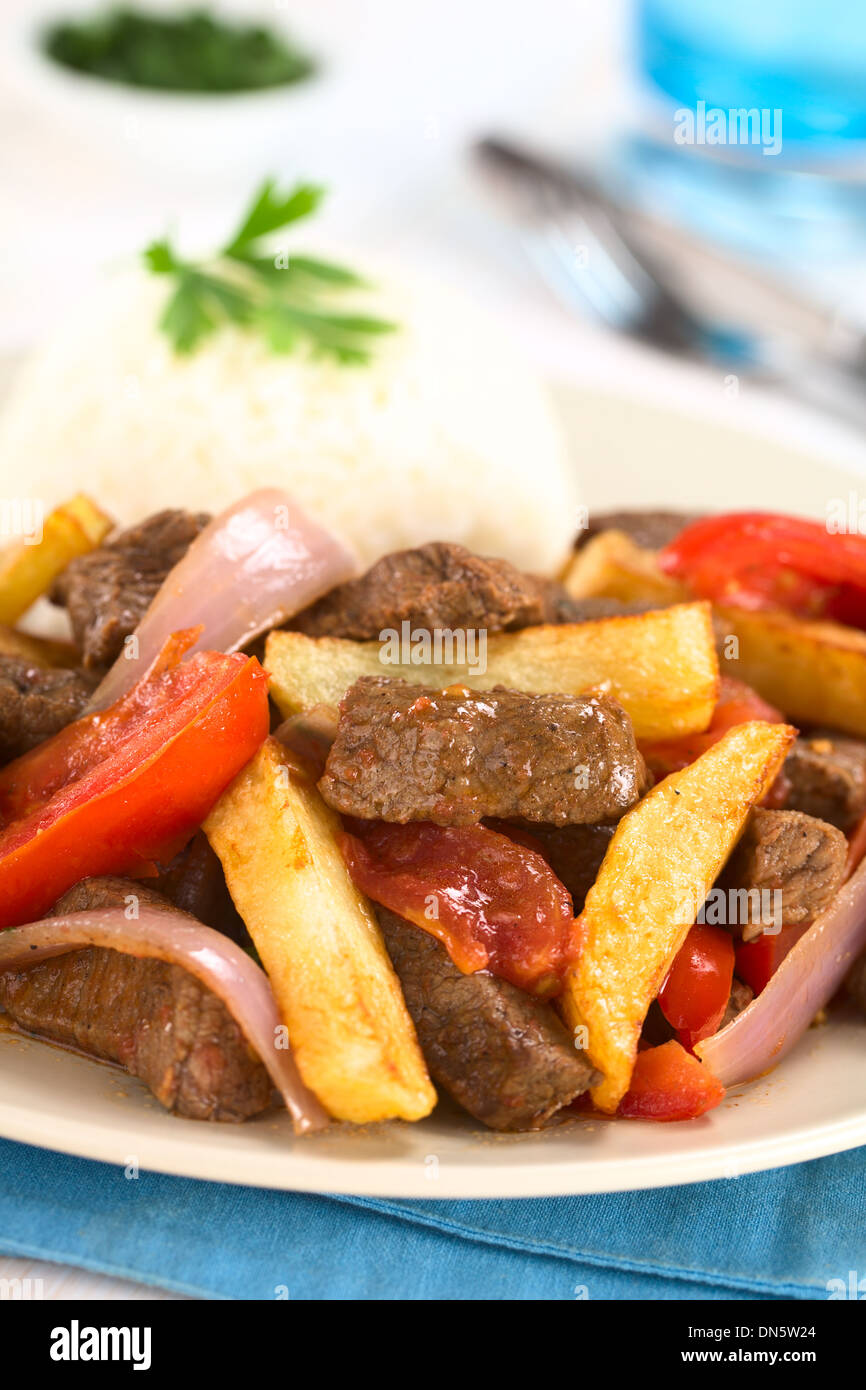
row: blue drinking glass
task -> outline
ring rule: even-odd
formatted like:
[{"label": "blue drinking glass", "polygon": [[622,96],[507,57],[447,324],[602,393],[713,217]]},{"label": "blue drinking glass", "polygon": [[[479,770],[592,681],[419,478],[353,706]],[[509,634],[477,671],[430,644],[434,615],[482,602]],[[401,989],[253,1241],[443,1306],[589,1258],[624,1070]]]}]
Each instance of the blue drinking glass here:
[{"label": "blue drinking glass", "polygon": [[742,251],[780,263],[817,265],[835,257],[857,257],[866,253],[866,0],[635,0],[633,36],[636,72],[643,102],[629,133],[614,152],[607,168],[612,190],[692,226],[699,234],[732,244]]},{"label": "blue drinking glass", "polygon": [[638,63],[645,76],[679,107],[696,108],[698,102],[725,110],[749,108],[781,111],[785,143],[796,145],[800,158],[842,156],[853,143],[866,140],[866,5],[863,0],[641,0],[637,11],[636,42]]}]

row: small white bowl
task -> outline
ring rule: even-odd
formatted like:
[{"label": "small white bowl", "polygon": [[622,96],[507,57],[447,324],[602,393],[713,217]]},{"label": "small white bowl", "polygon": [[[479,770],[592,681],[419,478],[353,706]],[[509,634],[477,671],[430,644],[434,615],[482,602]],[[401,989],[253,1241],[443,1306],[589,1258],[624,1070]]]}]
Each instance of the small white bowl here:
[{"label": "small white bowl", "polygon": [[[318,34],[302,19],[295,25],[283,6],[257,11],[255,6],[224,2],[207,5],[211,12],[287,32],[312,57],[318,68],[310,77],[295,84],[251,92],[208,94],[153,91],[78,73],[55,62],[42,51],[40,37],[46,26],[57,20],[87,17],[104,7],[104,0],[91,0],[88,4],[41,1],[18,19],[7,20],[0,63],[7,86],[68,133],[78,137],[92,153],[102,151],[128,161],[146,161],[169,173],[207,177],[244,171],[255,175],[287,161],[304,164],[332,109],[348,32],[332,23],[330,35]],[[163,0],[142,0],[142,9],[155,10],[175,9]]]}]

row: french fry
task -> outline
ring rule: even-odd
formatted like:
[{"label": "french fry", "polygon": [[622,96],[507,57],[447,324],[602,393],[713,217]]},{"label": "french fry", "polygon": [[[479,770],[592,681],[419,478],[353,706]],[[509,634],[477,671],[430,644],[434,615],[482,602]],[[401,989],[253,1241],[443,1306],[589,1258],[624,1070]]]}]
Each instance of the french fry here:
[{"label": "french fry", "polygon": [[710,889],[719,874],[744,827],[749,812],[770,787],[797,732],[791,726],[756,722],[736,726],[688,767],[665,778],[620,821],[595,882],[586,899],[581,921],[584,934],[581,955],[568,977],[559,1005],[570,1029],[586,1029],[580,1044],[604,1077],[591,1093],[598,1108],[613,1114],[628,1089],[644,1018]]},{"label": "french fry", "polygon": [[749,611],[730,608],[716,609],[723,665],[728,674],[746,682],[793,720],[805,724],[825,724],[859,737],[866,737],[866,632],[829,622],[803,620],[781,611]]},{"label": "french fry", "polygon": [[71,643],[45,638],[0,625],[0,657],[10,657],[26,661],[38,667],[65,667],[72,668],[78,665],[80,658],[76,648]]},{"label": "french fry", "polygon": [[563,584],[573,598],[609,597],[628,602],[649,602],[662,606],[689,601],[689,595],[684,585],[662,573],[657,564],[656,552],[639,547],[625,532],[612,529],[602,532],[588,540],[575,555],[563,577]]},{"label": "french fry", "polygon": [[79,494],[52,511],[44,521],[41,539],[32,543],[22,541],[9,548],[0,558],[0,623],[11,626],[50,588],[54,580],[76,556],[86,553],[98,546],[113,526],[113,522],[85,494]]},{"label": "french fry", "polygon": [[359,1124],[396,1117],[415,1121],[430,1113],[436,1101],[410,1017],[372,909],[353,884],[338,847],[339,820],[321,798],[312,779],[275,739],[269,739],[219,800],[203,827],[222,863],[230,893],[248,929],[270,979],[302,1078],[334,1118]]},{"label": "french fry", "polygon": [[338,704],[347,689],[362,675],[378,675],[443,687],[459,682],[480,690],[499,685],[534,693],[574,693],[601,688],[622,704],[631,718],[637,738],[652,739],[702,732],[709,723],[718,693],[718,671],[709,604],[694,603],[649,613],[576,624],[537,627],[488,637],[483,675],[468,664],[395,664],[382,660],[385,653],[378,642],[358,642],[277,631],[268,636],[265,665],[271,677],[271,693],[285,718],[321,703]]}]

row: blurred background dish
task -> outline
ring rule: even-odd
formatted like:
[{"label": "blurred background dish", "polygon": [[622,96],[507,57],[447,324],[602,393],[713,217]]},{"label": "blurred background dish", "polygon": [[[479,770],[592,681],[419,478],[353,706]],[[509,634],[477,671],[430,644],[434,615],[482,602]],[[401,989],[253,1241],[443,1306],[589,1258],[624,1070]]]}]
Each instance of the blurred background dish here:
[{"label": "blurred background dish", "polygon": [[[200,10],[159,0],[114,10],[97,3],[59,3],[37,0],[35,4],[10,6],[2,63],[5,82],[12,97],[78,146],[80,157],[152,164],[162,178],[190,178],[196,183],[251,169],[257,171],[287,157],[301,159],[309,130],[327,114],[343,57],[337,35],[329,35],[327,65],[316,58],[316,22],[302,24],[301,35],[277,7],[222,2]],[[162,42],[176,54],[183,35],[186,59],[176,59],[175,78],[159,60],[159,34],[138,65],[122,58],[126,46],[142,55],[143,30],[150,16],[153,24],[177,25],[175,34],[167,27]],[[284,56],[283,75],[292,78],[256,87],[250,49],[271,47],[276,57]],[[87,29],[96,30],[99,24],[118,33],[113,52],[107,42],[103,67],[113,78],[72,66],[73,54],[83,63],[99,64],[97,45],[84,42]],[[231,48],[238,48],[235,90],[196,89],[196,84],[229,80]],[[182,82],[185,72],[188,90],[157,85]],[[122,15],[134,29],[124,37]]]},{"label": "blurred background dish", "polygon": [[[558,304],[539,282],[513,229],[486,197],[468,154],[477,139],[494,131],[510,134],[586,173],[638,220],[686,303],[721,329],[762,326],[765,300],[754,285],[775,280],[818,311],[821,325],[864,323],[860,141],[856,106],[862,19],[847,3],[744,6],[695,6],[616,0],[603,7],[563,0],[539,0],[530,13],[519,3],[385,0],[214,4],[209,11],[290,34],[317,66],[309,80],[262,92],[201,96],[132,89],[67,72],[40,55],[34,37],[45,24],[97,13],[92,0],[8,0],[0,17],[0,68],[3,72],[0,174],[6,196],[0,349],[11,355],[36,342],[111,269],[132,263],[150,239],[181,221],[192,246],[206,242],[264,173],[321,180],[332,189],[320,234],[411,276],[415,269],[468,293],[543,373],[667,403],[864,463],[862,432],[781,398],[750,374],[668,360],[661,352],[631,343]],[[748,71],[758,111],[782,101],[781,150],[771,157],[759,145],[682,143],[683,113],[745,97],[730,75]],[[716,251],[744,261],[753,279],[730,279]],[[178,16],[187,5],[155,0],[141,8]]]}]

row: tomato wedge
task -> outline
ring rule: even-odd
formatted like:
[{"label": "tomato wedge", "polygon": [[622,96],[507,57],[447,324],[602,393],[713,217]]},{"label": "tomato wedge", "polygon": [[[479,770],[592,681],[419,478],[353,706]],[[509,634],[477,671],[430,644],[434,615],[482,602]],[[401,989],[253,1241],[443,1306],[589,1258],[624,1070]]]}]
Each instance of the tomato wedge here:
[{"label": "tomato wedge", "polygon": [[856,533],[831,533],[824,523],[772,513],[746,512],[707,517],[685,528],[658,556],[661,570],[686,582],[696,596],[747,609],[783,608],[802,617],[831,619],[866,629],[866,537]]},{"label": "tomato wedge", "polygon": [[709,726],[705,732],[676,739],[641,742],[640,747],[649,768],[659,778],[681,769],[693,762],[729,730],[737,725],[755,720],[770,722],[786,722],[783,713],[765,701],[748,685],[731,677],[721,676],[719,697]]},{"label": "tomato wedge", "polygon": [[212,652],[199,653],[184,663],[180,660],[197,633],[174,634],[149,672],[120,700],[104,712],[78,720],[0,772],[0,928],[40,917],[73,884],[92,874],[141,872],[153,859],[170,859],[190,838],[227,785],[268,735],[267,675],[255,659]]},{"label": "tomato wedge", "polygon": [[736,949],[736,973],[739,979],[751,987],[756,997],[763,990],[788,953],[811,924],[786,925],[777,933],[764,933],[752,942],[737,944]]},{"label": "tomato wedge", "polygon": [[692,927],[669,972],[658,997],[660,1007],[666,1019],[681,1035],[680,1040],[687,1047],[716,1032],[726,1010],[730,996],[734,970],[735,954],[732,937],[721,928],[698,922]]},{"label": "tomato wedge", "polygon": [[561,990],[566,970],[577,954],[579,942],[570,895],[541,855],[532,849],[483,826],[444,827],[425,822],[398,824],[347,819],[341,847],[353,880],[366,895],[440,939],[458,968],[466,974],[485,969],[532,993],[549,997]]},{"label": "tomato wedge", "polygon": [[725,1089],[706,1067],[674,1040],[658,1046],[646,1049],[638,1054],[629,1090],[621,1102],[617,1114],[626,1118],[662,1121],[676,1121],[699,1117],[719,1104],[725,1095]]}]

